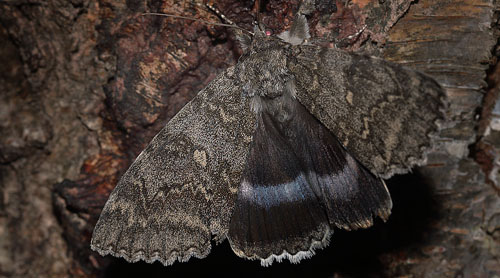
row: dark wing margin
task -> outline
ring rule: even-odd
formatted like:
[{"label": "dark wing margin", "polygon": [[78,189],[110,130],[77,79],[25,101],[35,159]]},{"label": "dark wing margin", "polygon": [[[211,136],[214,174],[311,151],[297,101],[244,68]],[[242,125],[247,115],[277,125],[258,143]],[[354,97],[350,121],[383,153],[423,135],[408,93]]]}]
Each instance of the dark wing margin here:
[{"label": "dark wing margin", "polygon": [[138,157],[123,176],[107,202],[95,227],[90,247],[102,255],[109,254],[124,258],[131,263],[140,260],[148,262],[159,261],[165,265],[169,265],[176,261],[186,261],[191,257],[205,258],[210,251],[212,234],[219,243],[227,236],[228,227],[255,124],[255,116],[250,111],[248,99],[241,96],[241,88],[237,87],[232,79],[233,68],[229,68],[215,79],[190,102],[165,126]]},{"label": "dark wing margin", "polygon": [[313,46],[294,46],[289,68],[295,77],[297,89],[297,99],[318,119],[339,138],[339,140],[348,151],[374,174],[383,178],[388,178],[394,174],[407,172],[412,166],[425,163],[426,153],[433,145],[432,137],[439,129],[438,122],[444,120],[445,95],[443,90],[435,80],[423,74],[393,63],[377,58],[347,53],[340,50],[320,48]]},{"label": "dark wing margin", "polygon": [[327,246],[334,227],[349,229],[367,228],[373,224],[373,217],[378,216],[386,220],[390,213],[392,206],[390,195],[382,181],[372,174],[351,156],[345,150],[331,132],[325,127],[296,100],[290,98],[294,118],[285,124],[266,111],[258,115],[254,139],[250,147],[247,161],[230,226],[228,239],[234,252],[241,257],[252,259],[260,259],[262,265],[266,266],[286,258],[294,264],[315,254],[315,250]]}]

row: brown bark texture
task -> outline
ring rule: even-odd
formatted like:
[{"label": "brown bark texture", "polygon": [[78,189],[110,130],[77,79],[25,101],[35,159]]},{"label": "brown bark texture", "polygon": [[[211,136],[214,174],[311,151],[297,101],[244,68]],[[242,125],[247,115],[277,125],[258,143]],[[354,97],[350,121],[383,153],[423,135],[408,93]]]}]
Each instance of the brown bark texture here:
[{"label": "brown bark texture", "polygon": [[[208,257],[166,267],[159,264],[127,263],[121,259],[100,256],[89,248],[91,233],[109,193],[135,157],[176,112],[221,71],[236,63],[242,52],[230,29],[187,20],[141,15],[145,12],[161,12],[220,22],[219,18],[205,7],[203,1],[143,0],[99,1],[77,0],[4,0],[0,5],[0,277],[164,277],[194,275],[250,276],[395,277],[500,277],[500,75],[498,39],[498,2],[493,0],[354,0],[350,1],[314,0],[308,17],[314,41],[326,47],[337,47],[381,57],[432,75],[445,89],[449,100],[448,121],[426,166],[414,170],[412,174],[396,176],[387,182],[395,205],[388,223],[378,223],[371,229],[352,232],[335,231],[330,246],[298,265],[284,263],[263,269],[258,262],[245,261],[233,254],[227,243],[216,246]],[[275,34],[289,26],[300,3],[296,1],[261,1],[262,23]],[[243,28],[251,30],[256,12],[253,1],[220,0],[214,3],[227,17]]]}]

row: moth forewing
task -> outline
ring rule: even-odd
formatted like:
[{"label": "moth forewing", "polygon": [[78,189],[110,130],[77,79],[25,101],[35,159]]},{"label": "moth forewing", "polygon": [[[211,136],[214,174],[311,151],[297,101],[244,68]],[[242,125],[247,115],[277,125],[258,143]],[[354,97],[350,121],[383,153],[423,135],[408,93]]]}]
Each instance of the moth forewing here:
[{"label": "moth forewing", "polygon": [[212,234],[222,240],[226,236],[237,190],[255,123],[249,107],[249,100],[241,97],[241,88],[237,86],[231,76],[232,67],[217,77],[176,115],[155,137],[129,168],[111,194],[94,229],[91,246],[102,255],[109,254],[122,257],[131,262],[142,260],[148,262],[159,261],[168,266],[175,261],[186,261],[192,256],[200,258],[205,257],[210,251]]}]

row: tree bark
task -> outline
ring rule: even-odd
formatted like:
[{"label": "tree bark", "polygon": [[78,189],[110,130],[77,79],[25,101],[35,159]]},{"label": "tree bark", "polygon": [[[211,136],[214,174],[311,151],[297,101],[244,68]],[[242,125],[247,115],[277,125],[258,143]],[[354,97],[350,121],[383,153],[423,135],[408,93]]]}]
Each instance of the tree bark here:
[{"label": "tree bark", "polygon": [[[412,174],[396,176],[387,182],[394,202],[393,214],[387,223],[379,223],[367,230],[351,232],[336,231],[328,248],[298,265],[282,264],[264,269],[258,263],[241,260],[233,254],[227,243],[215,247],[205,260],[194,259],[168,267],[143,263],[130,264],[121,259],[100,256],[89,248],[92,229],[111,190],[136,156],[177,111],[222,70],[236,63],[242,52],[230,29],[193,21],[141,15],[145,12],[162,12],[220,22],[216,15],[204,7],[202,1],[116,1],[8,0],[0,3],[0,190],[0,277],[122,277],[228,273],[247,276],[264,275],[308,275],[345,277],[500,277],[500,97],[500,68],[497,63],[498,51],[498,3],[492,0],[409,1],[399,0],[312,1],[307,16],[315,43],[381,57],[427,73],[433,77],[445,88],[449,100],[448,121],[437,139],[438,145],[429,157],[428,165],[414,170]],[[270,1],[260,8],[263,25],[275,34],[288,28],[299,5],[299,1]],[[215,5],[230,19],[241,27],[252,30],[255,12],[253,1],[222,0]]]}]

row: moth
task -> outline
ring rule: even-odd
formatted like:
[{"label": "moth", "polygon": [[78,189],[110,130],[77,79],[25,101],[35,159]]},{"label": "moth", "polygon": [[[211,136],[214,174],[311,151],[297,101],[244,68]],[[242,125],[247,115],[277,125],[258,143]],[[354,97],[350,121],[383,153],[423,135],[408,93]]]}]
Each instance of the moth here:
[{"label": "moth", "polygon": [[134,262],[141,260],[169,265],[176,261],[184,262],[192,257],[203,258],[211,252],[211,239],[218,243],[226,239],[237,256],[260,261],[264,267],[288,258],[293,264],[310,257],[318,250],[328,245],[334,229],[352,230],[370,227],[376,216],[387,221],[392,207],[391,198],[383,180],[424,162],[426,150],[431,146],[431,135],[438,130],[438,121],[443,118],[444,92],[437,82],[423,74],[381,59],[319,47],[309,42],[310,37],[306,17],[299,14],[289,30],[272,37],[256,26],[253,35],[240,33],[238,38],[245,52],[237,64],[219,75],[166,124],[125,173],[107,201],[93,232],[91,248],[103,255],[110,254]]}]

